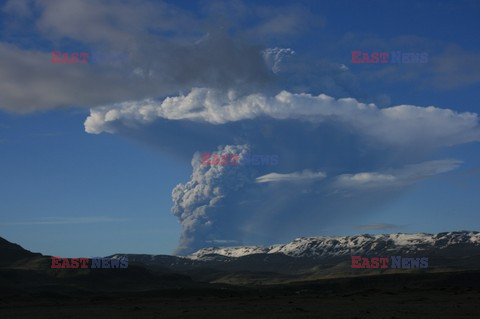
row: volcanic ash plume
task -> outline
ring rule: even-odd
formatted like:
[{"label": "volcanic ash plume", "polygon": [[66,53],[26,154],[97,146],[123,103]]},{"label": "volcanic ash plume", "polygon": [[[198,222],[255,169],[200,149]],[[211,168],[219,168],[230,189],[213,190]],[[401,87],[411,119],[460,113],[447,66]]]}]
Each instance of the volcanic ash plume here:
[{"label": "volcanic ash plume", "polygon": [[[193,157],[192,162],[193,172],[189,182],[177,185],[172,192],[172,198],[174,202],[172,209],[173,214],[177,216],[182,226],[182,236],[177,250],[178,254],[188,253],[213,243],[217,240],[228,241],[224,238],[234,238],[231,229],[221,226],[232,216],[228,216],[229,209],[225,209],[224,199],[230,194],[240,190],[246,185],[254,183],[255,177],[249,167],[237,165],[201,165],[201,154],[197,152]],[[219,156],[227,154],[238,155],[240,158],[249,151],[249,147],[245,145],[237,146],[228,145],[223,148],[219,147],[218,151],[211,153]]]}]

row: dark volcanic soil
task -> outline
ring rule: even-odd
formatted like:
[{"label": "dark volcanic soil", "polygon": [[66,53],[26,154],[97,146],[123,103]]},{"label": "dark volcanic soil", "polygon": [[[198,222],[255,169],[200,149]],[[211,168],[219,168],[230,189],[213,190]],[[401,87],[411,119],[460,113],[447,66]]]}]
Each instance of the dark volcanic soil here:
[{"label": "dark volcanic soil", "polygon": [[480,318],[480,291],[477,273],[453,273],[449,274],[428,275],[427,277],[415,276],[377,276],[382,278],[366,278],[331,280],[317,282],[264,287],[234,287],[218,286],[210,288],[179,288],[140,292],[100,292],[93,293],[79,291],[62,295],[60,286],[57,292],[49,287],[48,292],[2,291],[0,303],[0,319],[43,318],[225,318],[229,319],[238,318],[375,318]]}]

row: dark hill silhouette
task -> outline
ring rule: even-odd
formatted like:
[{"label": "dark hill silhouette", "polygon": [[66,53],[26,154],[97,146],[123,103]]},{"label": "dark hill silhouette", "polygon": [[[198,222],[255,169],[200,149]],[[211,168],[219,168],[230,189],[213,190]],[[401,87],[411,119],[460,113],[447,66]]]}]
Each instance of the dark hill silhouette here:
[{"label": "dark hill silhouette", "polygon": [[19,245],[8,241],[1,237],[0,238],[0,266],[3,267],[12,265],[12,264],[25,259],[33,258],[43,256],[39,253],[34,253],[29,251],[25,249]]}]

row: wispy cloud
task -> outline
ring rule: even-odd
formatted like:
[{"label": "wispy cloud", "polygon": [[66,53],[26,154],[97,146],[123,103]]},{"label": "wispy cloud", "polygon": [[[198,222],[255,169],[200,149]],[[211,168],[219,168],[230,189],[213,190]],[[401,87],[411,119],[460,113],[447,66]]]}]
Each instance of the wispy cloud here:
[{"label": "wispy cloud", "polygon": [[91,216],[89,217],[65,217],[67,218],[59,217],[42,217],[42,218],[23,221],[9,222],[1,222],[0,225],[47,225],[70,224],[87,224],[107,222],[124,222],[129,219],[124,218],[120,218],[100,216]]},{"label": "wispy cloud", "polygon": [[461,165],[463,161],[446,159],[444,160],[438,160],[430,161],[404,166],[403,168],[392,170],[388,173],[370,172],[365,172],[354,174],[344,174],[337,177],[333,184],[337,188],[350,189],[355,188],[359,189],[374,188],[397,187],[402,187],[422,180],[434,175],[448,172],[455,169]]},{"label": "wispy cloud", "polygon": [[304,172],[296,172],[287,174],[273,173],[267,174],[256,178],[256,183],[279,182],[303,182],[316,180],[325,178],[326,174],[323,172],[314,172],[307,170],[302,171]]}]

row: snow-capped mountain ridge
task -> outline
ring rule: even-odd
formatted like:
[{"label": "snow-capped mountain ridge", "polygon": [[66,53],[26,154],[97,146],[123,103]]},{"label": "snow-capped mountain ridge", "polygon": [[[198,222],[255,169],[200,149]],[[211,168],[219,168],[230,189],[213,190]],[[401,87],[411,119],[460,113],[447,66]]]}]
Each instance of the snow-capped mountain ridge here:
[{"label": "snow-capped mountain ridge", "polygon": [[413,234],[406,234],[402,233],[381,235],[361,235],[329,237],[322,236],[318,237],[304,237],[298,238],[287,244],[279,244],[266,246],[211,247],[202,249],[186,257],[193,260],[210,260],[216,256],[220,256],[236,258],[254,254],[268,254],[281,253],[293,257],[311,257],[315,258],[330,257],[340,257],[352,255],[363,255],[363,256],[393,253],[402,253],[406,254],[419,253],[423,251],[441,250],[460,245],[471,247],[480,248],[480,233],[475,231],[460,231],[456,232],[446,232],[435,234],[427,234],[423,233]]}]

